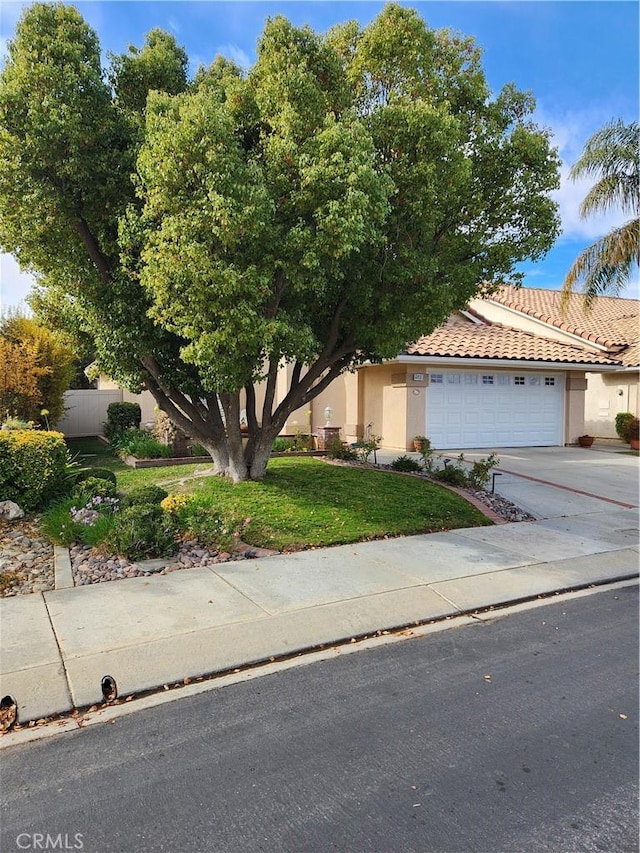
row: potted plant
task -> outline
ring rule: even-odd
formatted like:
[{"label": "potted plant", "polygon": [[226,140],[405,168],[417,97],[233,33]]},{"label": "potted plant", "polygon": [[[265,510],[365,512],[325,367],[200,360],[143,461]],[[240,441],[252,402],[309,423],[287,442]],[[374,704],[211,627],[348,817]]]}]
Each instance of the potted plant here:
[{"label": "potted plant", "polygon": [[414,451],[420,453],[425,445],[426,444],[430,446],[430,442],[429,439],[422,435],[416,435],[413,439],[413,443]]},{"label": "potted plant", "polygon": [[591,447],[594,441],[594,437],[587,434],[578,437],[578,442],[581,447]]},{"label": "potted plant", "polygon": [[638,418],[634,418],[633,422],[630,425],[628,431],[629,441],[631,449],[636,450],[640,450],[640,421]]}]

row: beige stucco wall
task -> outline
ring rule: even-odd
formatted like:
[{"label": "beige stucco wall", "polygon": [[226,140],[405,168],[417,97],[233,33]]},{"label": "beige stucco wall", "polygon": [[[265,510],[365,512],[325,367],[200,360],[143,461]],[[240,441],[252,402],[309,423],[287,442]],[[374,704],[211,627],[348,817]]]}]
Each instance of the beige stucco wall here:
[{"label": "beige stucco wall", "polygon": [[421,366],[423,379],[415,381],[411,378],[413,371],[419,369],[411,366],[388,363],[390,364],[369,366],[360,370],[362,385],[362,416],[365,429],[370,425],[371,433],[382,436],[382,446],[386,449],[403,452],[411,448],[414,435],[424,434],[426,374]]},{"label": "beige stucco wall", "polygon": [[566,373],[565,382],[564,440],[564,444],[576,444],[579,436],[585,434],[584,413],[584,403],[587,384],[584,372],[578,371],[570,371]]},{"label": "beige stucco wall", "polygon": [[[312,423],[314,431],[326,423],[324,412],[328,405],[333,411],[330,424],[341,428],[341,438],[350,443],[357,441],[363,437],[363,425],[359,415],[359,403],[360,393],[359,382],[360,372],[344,373],[332,382],[330,386],[311,402],[310,407],[312,411]],[[297,417],[294,412],[291,417]]]},{"label": "beige stucco wall", "polygon": [[615,429],[615,415],[621,412],[631,412],[640,418],[639,377],[637,372],[626,371],[606,374],[587,373],[588,390],[585,399],[585,431],[596,437],[605,438],[618,438]]}]

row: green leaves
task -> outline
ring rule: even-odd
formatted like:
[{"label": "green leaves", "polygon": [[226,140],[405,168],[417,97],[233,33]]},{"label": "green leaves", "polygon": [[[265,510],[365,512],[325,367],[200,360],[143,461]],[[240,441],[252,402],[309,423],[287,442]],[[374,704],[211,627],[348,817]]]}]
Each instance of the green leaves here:
[{"label": "green leaves", "polygon": [[65,324],[94,339],[99,365],[132,389],[145,382],[176,422],[196,424],[199,437],[224,433],[215,394],[235,392],[292,361],[293,386],[276,398],[272,381],[261,423],[271,429],[321,390],[322,378],[366,361],[394,357],[407,342],[429,332],[478,291],[510,277],[517,262],[544,254],[556,237],[559,221],[549,193],[557,184],[558,162],[545,134],[528,121],[534,100],[511,85],[492,100],[474,40],[446,31],[431,31],[416,12],[391,3],[363,30],[353,21],[322,35],[278,17],[266,22],[255,65],[248,73],[220,58],[187,81],[187,56],[168,33],[152,29],[142,48],[131,47],[102,71],[98,39],[71,5],[36,3],[24,12],[0,80],[0,245],[41,276],[42,285],[55,292]]}]

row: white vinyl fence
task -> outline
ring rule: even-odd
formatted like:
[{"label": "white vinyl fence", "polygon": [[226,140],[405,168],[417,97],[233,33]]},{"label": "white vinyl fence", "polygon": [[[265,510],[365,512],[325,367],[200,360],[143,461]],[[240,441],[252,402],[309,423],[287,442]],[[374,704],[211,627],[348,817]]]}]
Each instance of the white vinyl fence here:
[{"label": "white vinyl fence", "polygon": [[117,402],[137,402],[141,405],[142,413],[142,425],[155,419],[153,398],[148,391],[140,395],[134,395],[118,389],[108,390],[91,390],[74,390],[66,392],[64,397],[65,415],[53,428],[71,437],[95,436],[103,433],[103,425],[107,418],[107,408],[110,403]]}]

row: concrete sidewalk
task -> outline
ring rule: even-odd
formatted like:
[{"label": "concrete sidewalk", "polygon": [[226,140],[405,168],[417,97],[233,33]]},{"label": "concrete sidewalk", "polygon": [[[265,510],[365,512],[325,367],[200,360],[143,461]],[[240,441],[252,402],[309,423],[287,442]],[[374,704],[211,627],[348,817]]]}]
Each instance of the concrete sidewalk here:
[{"label": "concrete sidewalk", "polygon": [[[562,484],[543,483],[512,474],[495,489],[536,514],[538,521],[376,541],[221,565],[0,600],[2,647],[0,658],[0,698],[9,695],[17,700],[19,719],[24,721],[102,702],[101,680],[106,674],[114,678],[120,696],[305,650],[374,632],[437,619],[567,589],[638,577],[638,499],[626,509],[616,498],[587,496]],[[624,474],[631,483],[635,470],[627,463]]]}]

